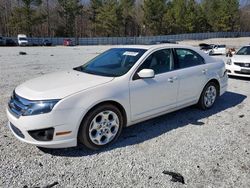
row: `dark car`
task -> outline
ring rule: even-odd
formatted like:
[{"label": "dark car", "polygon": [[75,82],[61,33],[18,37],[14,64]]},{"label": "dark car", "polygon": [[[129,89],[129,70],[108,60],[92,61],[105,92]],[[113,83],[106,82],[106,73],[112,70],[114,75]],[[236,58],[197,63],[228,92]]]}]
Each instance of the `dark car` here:
[{"label": "dark car", "polygon": [[43,46],[52,46],[52,42],[46,39],[46,40],[43,41]]},{"label": "dark car", "polygon": [[6,41],[5,45],[8,46],[16,46],[18,44],[12,39],[6,39]]},{"label": "dark car", "polygon": [[0,36],[0,46],[3,46],[4,44],[4,38]]},{"label": "dark car", "polygon": [[159,44],[178,44],[176,41],[172,40],[155,40],[157,41],[152,41],[151,40],[150,45]]},{"label": "dark car", "polygon": [[204,52],[208,54],[210,54],[212,50],[214,45],[212,44],[201,43],[200,45],[199,43],[200,50],[202,50]]}]

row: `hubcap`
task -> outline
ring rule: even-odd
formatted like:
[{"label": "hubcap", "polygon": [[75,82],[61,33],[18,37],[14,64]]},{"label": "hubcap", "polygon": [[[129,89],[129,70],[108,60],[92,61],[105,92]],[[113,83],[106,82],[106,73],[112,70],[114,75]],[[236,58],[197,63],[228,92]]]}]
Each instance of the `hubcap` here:
[{"label": "hubcap", "polygon": [[217,91],[215,87],[215,86],[212,85],[208,87],[205,93],[204,99],[204,103],[207,108],[211,107],[214,103],[217,95]]},{"label": "hubcap", "polygon": [[89,129],[89,135],[90,139],[94,144],[99,145],[104,145],[110,142],[114,139],[118,132],[120,124],[119,123],[119,119],[117,115],[112,111],[108,111],[110,110],[101,112],[94,117],[90,124]]}]

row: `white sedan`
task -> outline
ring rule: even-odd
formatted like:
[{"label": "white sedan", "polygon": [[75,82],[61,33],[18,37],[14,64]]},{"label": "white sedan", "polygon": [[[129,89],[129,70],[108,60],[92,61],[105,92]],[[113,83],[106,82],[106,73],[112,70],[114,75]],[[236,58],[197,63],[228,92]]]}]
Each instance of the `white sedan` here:
[{"label": "white sedan", "polygon": [[169,45],[137,46],[129,46],[113,48],[103,53],[85,64],[71,70],[49,74],[41,77],[30,80],[22,84],[15,89],[8,104],[7,114],[9,121],[9,126],[14,135],[20,140],[37,146],[51,148],[60,148],[76,146],[78,143],[82,144],[91,149],[99,149],[116,140],[121,133],[123,127],[132,125],[157,116],[167,113],[192,105],[197,104],[204,110],[212,107],[215,102],[217,97],[221,95],[226,91],[228,78],[223,61],[217,60],[192,47],[186,46],[167,44]]},{"label": "white sedan", "polygon": [[244,77],[250,77],[250,45],[246,46],[244,46],[237,51],[233,56],[232,58],[228,59],[228,61],[226,63],[226,67],[228,74],[228,75]]}]

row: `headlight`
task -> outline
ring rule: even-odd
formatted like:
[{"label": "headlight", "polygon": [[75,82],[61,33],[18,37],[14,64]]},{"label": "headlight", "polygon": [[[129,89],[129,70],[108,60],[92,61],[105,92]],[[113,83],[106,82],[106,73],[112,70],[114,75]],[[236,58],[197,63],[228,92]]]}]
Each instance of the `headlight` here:
[{"label": "headlight", "polygon": [[231,65],[232,64],[232,60],[230,59],[228,59],[226,63],[226,64]]},{"label": "headlight", "polygon": [[30,103],[28,107],[22,111],[22,115],[25,116],[35,115],[47,113],[51,112],[51,111],[56,104],[59,100],[47,100],[45,101],[30,101]]}]

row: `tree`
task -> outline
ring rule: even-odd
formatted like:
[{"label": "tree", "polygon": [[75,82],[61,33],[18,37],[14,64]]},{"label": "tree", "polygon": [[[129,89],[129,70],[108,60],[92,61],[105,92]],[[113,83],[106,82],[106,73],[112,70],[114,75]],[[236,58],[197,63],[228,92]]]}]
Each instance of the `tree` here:
[{"label": "tree", "polygon": [[206,11],[207,18],[208,22],[212,29],[212,31],[218,32],[221,31],[233,31],[238,30],[239,24],[238,20],[239,18],[239,0],[204,0],[202,6],[203,4],[203,10]]},{"label": "tree", "polygon": [[62,30],[64,31],[60,34],[64,34],[66,36],[75,36],[76,28],[76,18],[80,13],[80,11],[82,7],[80,3],[80,0],[58,0],[58,2],[61,8],[59,11],[59,15],[61,16],[64,21],[64,25],[59,25],[58,27],[59,31]]},{"label": "tree", "polygon": [[186,32],[186,25],[185,21],[186,11],[186,0],[173,0],[169,5],[169,10],[170,8],[168,15],[168,21],[166,24],[169,28],[170,31],[171,29],[171,33],[182,33]]},{"label": "tree", "polygon": [[21,6],[15,8],[12,15],[10,23],[10,25],[14,27],[20,31],[27,33],[30,36],[32,36],[32,29],[34,26],[43,22],[45,17],[41,13],[40,15],[36,9],[36,8],[40,6],[42,2],[41,0],[21,0]]},{"label": "tree", "polygon": [[122,22],[122,28],[121,28],[123,32],[123,36],[129,36],[130,33],[133,33],[134,19],[133,14],[134,16],[134,8],[135,0],[121,0],[120,2],[120,6]]},{"label": "tree", "polygon": [[249,21],[250,13],[250,5],[246,6],[240,9],[240,27],[241,31],[245,32],[246,31],[250,31],[250,19]]},{"label": "tree", "polygon": [[99,32],[99,36],[108,36],[106,37],[115,36],[119,36],[120,17],[119,5],[117,1],[115,0],[106,0],[102,3],[104,4],[99,8],[99,11],[96,18],[97,26],[96,24],[97,29]]},{"label": "tree", "polygon": [[226,0],[228,1],[222,0],[221,3],[221,9],[220,13],[221,21],[221,30],[226,31],[237,31],[239,28],[239,0]]},{"label": "tree", "polygon": [[94,33],[91,35],[96,36],[97,32],[96,28],[97,24],[97,16],[101,7],[102,7],[102,0],[90,0],[90,4],[89,13],[90,16],[89,17],[91,24],[91,30],[92,32],[90,33]]},{"label": "tree", "polygon": [[144,0],[143,8],[144,14],[144,23],[147,29],[149,29],[149,33],[153,35],[158,35],[163,34],[163,20],[166,9],[166,0]]},{"label": "tree", "polygon": [[186,9],[184,21],[185,28],[185,32],[189,33],[202,32],[207,31],[205,30],[209,29],[209,25],[206,18],[204,10],[203,12],[200,5],[194,0],[188,0],[186,4]]}]

